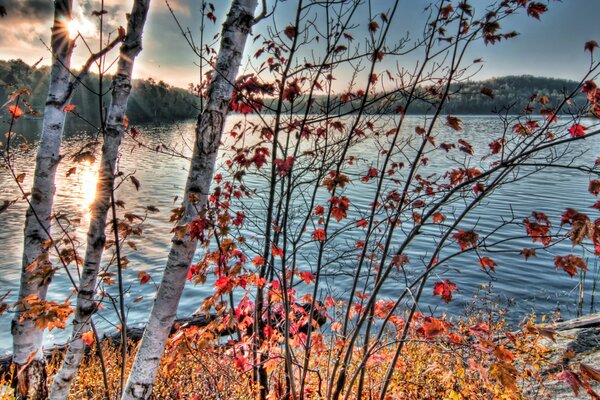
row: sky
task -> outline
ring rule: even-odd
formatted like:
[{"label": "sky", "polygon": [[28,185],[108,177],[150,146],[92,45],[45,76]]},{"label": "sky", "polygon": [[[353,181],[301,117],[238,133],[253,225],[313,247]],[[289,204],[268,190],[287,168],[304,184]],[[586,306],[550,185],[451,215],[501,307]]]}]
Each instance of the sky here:
[{"label": "sky", "polygon": [[[591,40],[600,41],[600,31],[597,20],[600,15],[600,0],[550,0],[548,12],[538,21],[522,14],[514,16],[503,26],[505,30],[517,30],[520,34],[517,38],[490,47],[481,43],[474,45],[469,53],[469,57],[484,59],[483,69],[475,79],[486,79],[492,77],[520,74],[572,79],[579,80],[589,63],[589,54],[583,53],[584,42]],[[151,77],[182,88],[198,79],[197,59],[184,40],[164,0],[152,0],[143,42],[143,51],[136,62],[134,77],[143,79]],[[6,9],[6,15],[0,19],[0,59],[21,59],[32,65],[42,57],[41,65],[50,64],[50,53],[46,47],[50,40],[50,28],[52,24],[53,2],[46,0],[0,0],[0,5]],[[423,0],[401,0],[391,31],[391,40],[420,32],[427,16],[423,6],[428,3]],[[74,14],[80,24],[82,33],[89,43],[97,48],[97,18],[91,16],[92,11],[100,9],[100,1],[75,1]],[[195,34],[199,35],[200,0],[168,0],[181,24]],[[109,31],[121,25],[126,26],[125,15],[131,7],[132,1],[104,0],[104,7],[108,12],[105,17],[105,29]],[[282,29],[292,20],[297,0],[280,0],[275,19],[278,29]],[[209,23],[206,37],[212,37],[218,30],[225,16],[229,1],[215,0],[217,24]],[[72,66],[77,67],[84,62],[88,55],[85,45],[79,41],[74,57]],[[254,34],[263,34],[274,27],[272,20],[264,20],[254,30]],[[374,9],[384,11],[391,6],[393,0],[372,0]],[[260,45],[260,41],[247,45],[247,57],[251,56]],[[417,61],[420,54],[416,53],[400,61],[409,65]],[[481,8],[490,0],[471,0],[476,10]],[[355,31],[355,39],[367,32],[359,26]],[[268,7],[272,6],[275,0],[268,0]],[[364,21],[356,21],[367,23],[369,19],[361,16]]]}]

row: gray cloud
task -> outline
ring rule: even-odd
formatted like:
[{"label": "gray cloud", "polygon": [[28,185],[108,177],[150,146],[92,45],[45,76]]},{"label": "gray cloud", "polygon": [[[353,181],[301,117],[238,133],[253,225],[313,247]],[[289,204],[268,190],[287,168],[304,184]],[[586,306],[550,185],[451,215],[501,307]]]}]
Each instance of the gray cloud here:
[{"label": "gray cloud", "polygon": [[17,19],[29,19],[40,20],[50,18],[53,13],[53,2],[46,0],[20,0],[16,1],[0,0],[0,6],[2,6],[6,9],[7,15],[3,18],[7,21]]}]

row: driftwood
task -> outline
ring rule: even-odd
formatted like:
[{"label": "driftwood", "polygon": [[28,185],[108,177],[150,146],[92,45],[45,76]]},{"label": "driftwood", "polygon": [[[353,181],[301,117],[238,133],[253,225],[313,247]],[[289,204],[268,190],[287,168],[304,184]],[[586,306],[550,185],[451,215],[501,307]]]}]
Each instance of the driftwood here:
[{"label": "driftwood", "polygon": [[562,322],[545,325],[545,327],[555,329],[553,330],[561,331],[573,329],[578,329],[600,327],[600,313],[596,313]]}]

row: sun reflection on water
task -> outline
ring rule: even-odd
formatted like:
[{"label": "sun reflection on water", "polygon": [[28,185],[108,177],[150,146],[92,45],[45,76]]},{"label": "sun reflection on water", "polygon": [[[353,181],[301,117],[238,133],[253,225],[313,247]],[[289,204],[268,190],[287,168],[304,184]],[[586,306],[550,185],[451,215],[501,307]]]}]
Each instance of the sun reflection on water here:
[{"label": "sun reflection on water", "polygon": [[97,169],[96,164],[81,165],[80,178],[81,210],[85,214],[86,218],[88,218],[91,205],[95,198],[96,193],[97,175]]}]

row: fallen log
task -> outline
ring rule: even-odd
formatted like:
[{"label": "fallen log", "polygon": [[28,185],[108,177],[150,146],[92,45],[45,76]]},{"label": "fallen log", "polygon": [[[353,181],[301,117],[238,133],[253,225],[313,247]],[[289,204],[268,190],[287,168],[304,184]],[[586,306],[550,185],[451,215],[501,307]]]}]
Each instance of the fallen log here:
[{"label": "fallen log", "polygon": [[596,314],[591,314],[577,318],[566,321],[545,325],[545,327],[555,329],[553,330],[561,331],[573,329],[592,328],[596,327],[600,327],[600,313],[594,313]]}]

